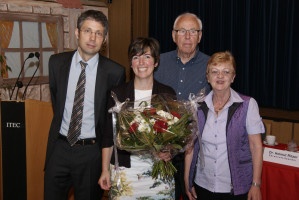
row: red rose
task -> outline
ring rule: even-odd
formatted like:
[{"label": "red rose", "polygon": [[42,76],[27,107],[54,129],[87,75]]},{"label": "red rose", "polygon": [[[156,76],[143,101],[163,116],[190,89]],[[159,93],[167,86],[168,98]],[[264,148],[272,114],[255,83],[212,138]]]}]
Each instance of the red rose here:
[{"label": "red rose", "polygon": [[178,118],[179,120],[181,117],[181,115],[174,111],[171,111],[171,113],[173,116]]},{"label": "red rose", "polygon": [[153,128],[156,132],[160,133],[165,131],[165,129],[166,131],[168,127],[166,122],[165,121],[157,120],[154,125]]},{"label": "red rose", "polygon": [[131,124],[131,125],[129,129],[129,133],[135,133],[135,132],[138,127],[138,123],[134,122],[136,123]]},{"label": "red rose", "polygon": [[[153,115],[157,114],[156,113],[156,109],[154,108],[150,108],[152,107],[144,109],[143,114],[149,117],[150,116]],[[148,115],[149,113],[149,116]]]}]

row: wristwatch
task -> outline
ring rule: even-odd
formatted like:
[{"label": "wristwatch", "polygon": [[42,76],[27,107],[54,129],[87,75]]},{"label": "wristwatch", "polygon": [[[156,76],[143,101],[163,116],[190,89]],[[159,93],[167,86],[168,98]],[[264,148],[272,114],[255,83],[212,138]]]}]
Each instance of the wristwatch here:
[{"label": "wristwatch", "polygon": [[253,181],[252,186],[259,187],[261,186],[261,184],[254,182]]}]

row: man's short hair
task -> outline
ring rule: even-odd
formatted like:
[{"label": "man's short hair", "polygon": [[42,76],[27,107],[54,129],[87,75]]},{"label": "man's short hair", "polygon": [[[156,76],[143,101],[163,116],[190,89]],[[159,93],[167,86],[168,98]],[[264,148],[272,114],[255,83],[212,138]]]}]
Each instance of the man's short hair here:
[{"label": "man's short hair", "polygon": [[88,10],[84,12],[78,17],[77,23],[77,27],[80,31],[82,25],[85,20],[93,20],[101,23],[104,28],[104,35],[106,36],[108,32],[108,22],[107,17],[102,13],[104,12],[93,10]]},{"label": "man's short hair", "polygon": [[176,26],[178,21],[181,17],[189,15],[190,16],[194,17],[197,21],[201,31],[203,27],[202,24],[202,22],[197,15],[196,15],[192,13],[187,12],[185,13],[184,13],[180,15],[176,18],[174,22],[173,29],[176,29]]}]

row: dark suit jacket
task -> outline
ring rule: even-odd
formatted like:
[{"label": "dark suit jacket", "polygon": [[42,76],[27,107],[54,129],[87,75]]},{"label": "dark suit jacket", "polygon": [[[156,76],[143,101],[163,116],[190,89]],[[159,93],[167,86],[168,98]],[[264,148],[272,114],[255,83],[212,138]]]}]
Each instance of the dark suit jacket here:
[{"label": "dark suit jacket", "polygon": [[[74,55],[75,51],[71,52],[68,52],[57,54],[51,56],[49,62],[49,79],[52,104],[54,114],[48,138],[47,150],[45,168],[47,165],[47,163],[51,155],[55,143],[58,138],[64,110],[65,105],[68,82],[69,73],[73,55]],[[114,87],[125,82],[125,69],[120,65],[100,55],[99,54],[99,59],[97,73],[95,91],[94,100],[95,126],[96,140],[101,148],[103,130],[106,123],[107,106],[107,94],[110,94],[110,90]]]},{"label": "dark suit jacket", "polygon": [[[124,102],[128,97],[131,101],[135,101],[134,81],[135,80],[131,80],[131,81],[125,84],[124,84],[112,89],[112,91],[116,94],[119,101]],[[105,130],[104,136],[102,142],[102,147],[109,147],[113,146],[113,135],[112,120],[112,116],[110,113],[108,116],[107,124]],[[160,83],[158,81],[154,80],[152,92],[152,94],[159,94],[163,93],[170,94],[175,96],[176,94],[174,90],[170,87]],[[119,166],[131,167],[130,166],[130,153],[126,151],[117,149],[118,153]],[[111,96],[110,97],[108,101],[108,108],[114,107],[115,103]],[[114,151],[112,155],[111,163],[114,164]]]}]

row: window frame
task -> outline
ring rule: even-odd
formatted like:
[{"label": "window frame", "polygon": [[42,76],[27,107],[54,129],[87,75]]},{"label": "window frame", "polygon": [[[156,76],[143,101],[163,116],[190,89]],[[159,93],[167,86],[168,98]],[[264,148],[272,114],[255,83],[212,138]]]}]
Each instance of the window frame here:
[{"label": "window frame", "polygon": [[[20,48],[2,48],[0,39],[0,53],[5,52],[20,52],[20,62],[23,63],[25,59],[23,53],[26,52],[40,52],[40,64],[39,69],[41,74],[42,74],[44,67],[48,67],[43,65],[43,61],[42,52],[47,51],[52,51],[55,53],[63,52],[64,37],[63,16],[56,16],[41,14],[33,14],[4,12],[0,12],[0,17],[1,21],[8,21],[31,22],[38,22],[39,36],[40,40],[39,41],[39,48],[23,48],[23,34],[22,23],[19,23],[20,33]],[[57,28],[58,32],[57,36],[58,38],[57,48],[48,48],[50,47],[44,48],[42,46],[42,31],[41,24],[43,23],[53,23],[57,24]],[[49,77],[43,75],[41,76],[35,76],[32,80],[31,84],[44,84],[49,82]],[[1,77],[0,84],[10,85],[13,86],[17,78],[5,78]],[[24,69],[20,77],[23,83],[27,85],[31,77],[24,77]]]}]

